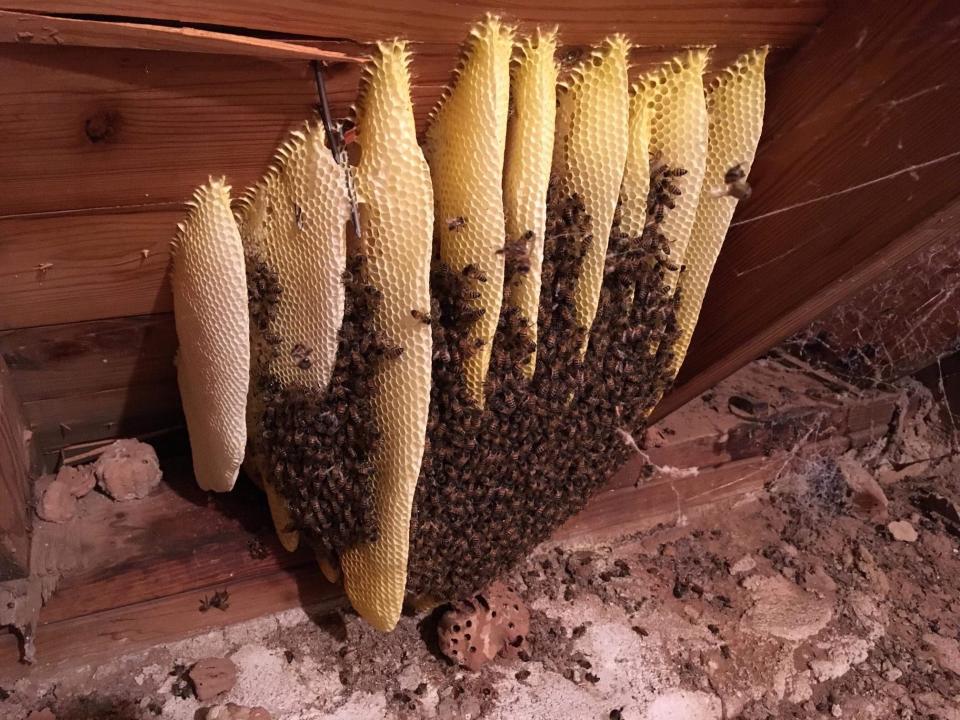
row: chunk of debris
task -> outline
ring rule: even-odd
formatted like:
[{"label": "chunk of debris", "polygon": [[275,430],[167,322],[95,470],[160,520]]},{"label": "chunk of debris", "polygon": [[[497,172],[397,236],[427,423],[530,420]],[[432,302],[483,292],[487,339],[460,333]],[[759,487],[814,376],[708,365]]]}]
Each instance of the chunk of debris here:
[{"label": "chunk of debris", "polygon": [[733,575],[739,575],[748,573],[755,569],[757,565],[756,560],[750,555],[744,555],[730,567],[730,573]]},{"label": "chunk of debris", "polygon": [[230,703],[222,705],[213,706],[207,709],[205,716],[206,720],[272,720],[270,713],[263,707],[259,707],[250,708]]},{"label": "chunk of debris", "polygon": [[870,472],[858,460],[849,453],[838,459],[837,465],[850,491],[850,502],[854,514],[873,521],[878,521],[886,518],[889,502],[882,488]]},{"label": "chunk of debris", "polygon": [[36,513],[43,520],[55,523],[64,523],[73,519],[77,513],[77,499],[71,492],[67,484],[54,479],[45,488],[36,507]]},{"label": "chunk of debris", "polygon": [[468,599],[454,604],[453,608],[445,613],[438,624],[439,648],[452,662],[475,671],[501,653],[508,657],[525,657],[527,650],[527,636],[529,629],[529,612],[516,592],[499,581],[493,584],[486,592],[477,594]]},{"label": "chunk of debris", "polygon": [[937,493],[929,492],[922,492],[912,497],[911,502],[925,515],[932,519],[937,518],[943,521],[946,528],[952,534],[960,537],[960,506],[949,498]]},{"label": "chunk of debris", "polygon": [[43,708],[45,709],[32,711],[27,716],[26,720],[57,720],[56,715],[48,708]]},{"label": "chunk of debris", "polygon": [[227,658],[210,657],[199,660],[189,671],[188,677],[194,689],[197,699],[204,703],[228,691],[234,687],[237,679],[237,669],[235,664]]},{"label": "chunk of debris", "polygon": [[113,499],[117,501],[126,501],[145,497],[159,484],[162,474],[156,453],[152,446],[134,439],[122,439],[116,441],[103,452],[94,465],[94,472],[102,490]]},{"label": "chunk of debris", "polygon": [[742,622],[745,630],[756,635],[767,635],[790,641],[800,641],[817,634],[829,623],[832,617],[832,604],[802,590],[781,575],[764,578],[753,576],[744,581],[744,585],[753,595],[754,603],[744,616]]},{"label": "chunk of debris", "polygon": [[82,465],[78,466],[64,465],[59,470],[56,477],[56,482],[65,484],[69,488],[70,492],[74,497],[79,498],[83,497],[93,490],[96,485],[96,478],[94,474],[92,465]]},{"label": "chunk of debris", "polygon": [[922,636],[923,642],[930,650],[935,660],[940,667],[959,676],[960,676],[960,643],[955,639],[946,637],[932,633],[927,633]]},{"label": "chunk of debris", "polygon": [[188,676],[189,668],[185,665],[181,663],[176,663],[168,675],[174,678],[171,684],[171,694],[180,699],[187,699],[193,696],[193,690]]},{"label": "chunk of debris", "polygon": [[890,522],[887,526],[887,528],[894,540],[910,543],[916,542],[918,538],[918,533],[910,522],[903,520]]}]

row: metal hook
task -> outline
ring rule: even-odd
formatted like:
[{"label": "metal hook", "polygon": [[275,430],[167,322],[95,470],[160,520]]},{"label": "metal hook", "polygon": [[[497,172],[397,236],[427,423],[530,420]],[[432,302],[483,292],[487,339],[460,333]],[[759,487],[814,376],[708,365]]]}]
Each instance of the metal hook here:
[{"label": "metal hook", "polygon": [[330,109],[323,75],[320,64],[317,60],[312,60],[311,64],[313,71],[319,99],[319,109],[328,144],[335,160],[344,170],[346,181],[348,198],[351,208],[351,221],[356,237],[361,238],[361,232],[357,197],[353,174],[350,168],[342,132],[339,124],[334,122]]}]

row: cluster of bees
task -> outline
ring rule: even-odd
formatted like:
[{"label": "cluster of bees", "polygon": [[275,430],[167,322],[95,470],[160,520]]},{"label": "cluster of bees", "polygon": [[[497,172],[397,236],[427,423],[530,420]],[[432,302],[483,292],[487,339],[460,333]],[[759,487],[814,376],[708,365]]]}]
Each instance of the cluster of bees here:
[{"label": "cluster of bees", "polygon": [[[483,409],[472,402],[460,364],[477,349],[468,336],[477,311],[468,303],[478,279],[469,267],[459,274],[444,266],[434,272],[434,368],[428,436],[430,440],[415,497],[407,587],[409,595],[439,598],[463,597],[484,587],[512,567],[577,511],[634,449],[625,438],[642,429],[645,417],[671,379],[668,369],[675,332],[674,315],[679,300],[662,281],[669,264],[669,247],[659,227],[675,193],[669,179],[684,172],[664,167],[656,170],[648,199],[648,223],[639,238],[621,232],[617,216],[610,238],[597,317],[589,334],[590,353],[580,353],[587,331],[576,323],[573,297],[586,249],[593,240],[581,199],[561,196],[552,186],[542,272],[538,344],[530,342],[529,321],[505,302],[494,341]],[[527,267],[516,247],[507,253],[505,292]],[[523,372],[535,349],[538,357],[536,374],[529,380]]]},{"label": "cluster of bees", "polygon": [[[492,16],[472,29],[452,82],[432,116],[422,148],[415,129],[407,44],[400,40],[380,42],[364,68],[355,120],[359,162],[350,166],[330,117],[324,116],[327,140],[315,122],[291,133],[262,179],[233,206],[225,180],[199,187],[174,242],[174,295],[179,349],[178,374],[198,482],[205,490],[230,491],[242,463],[264,489],[282,545],[292,551],[302,540],[314,548],[324,575],[335,578],[340,561],[346,594],[357,611],[379,630],[394,628],[406,597],[439,601],[474,595],[502,575],[573,515],[637,448],[648,417],[675,377],[691,339],[713,267],[737,203],[751,192],[746,180],[762,123],[764,49],[746,53],[706,88],[707,49],[689,50],[629,85],[629,41],[612,35],[560,79],[555,32],[538,32],[517,42],[513,29]],[[348,243],[346,224],[351,216],[356,234]]]},{"label": "cluster of bees", "polygon": [[[494,341],[482,409],[468,390],[463,365],[481,346],[469,332],[484,312],[473,304],[486,277],[470,265],[457,272],[439,262],[432,273],[430,314],[411,308],[413,317],[431,324],[433,336],[432,386],[426,448],[414,502],[407,590],[413,596],[452,598],[478,591],[506,572],[580,509],[634,449],[626,438],[642,431],[646,416],[672,379],[668,369],[676,330],[674,319],[680,296],[663,283],[665,269],[677,270],[669,258],[669,243],[659,228],[680,193],[672,180],[686,171],[661,165],[652,170],[647,223],[640,237],[621,232],[618,212],[610,235],[597,316],[589,334],[575,319],[574,294],[584,256],[592,241],[589,219],[578,196],[561,196],[557,186],[551,186],[545,242],[537,344],[531,341],[529,320],[515,307],[505,302]],[[370,322],[380,293],[367,282],[363,255],[353,255],[345,275],[346,305],[332,380],[325,391],[265,375],[258,380],[263,405],[262,436],[274,485],[288,504],[292,526],[318,548],[335,557],[357,542],[373,542],[378,534],[372,498],[373,456],[380,434],[370,409],[376,363],[392,361],[402,350],[383,343]],[[269,325],[283,289],[262,259],[248,258],[248,293],[252,319],[279,345]],[[525,235],[504,245],[505,295],[529,268]],[[524,371],[536,351],[539,361],[532,379]],[[296,344],[305,359],[310,350]],[[580,353],[586,339],[591,352]]]},{"label": "cluster of bees", "polygon": [[[374,542],[378,536],[372,497],[373,466],[369,459],[378,446],[380,431],[371,420],[372,380],[377,364],[396,355],[396,349],[383,344],[370,323],[381,295],[367,280],[363,255],[350,256],[345,277],[345,312],[338,340],[338,349],[330,385],[324,390],[298,382],[284,383],[269,373],[255,378],[262,405],[259,444],[265,453],[273,485],[286,501],[293,530],[300,531],[316,549],[335,556],[358,542]],[[279,345],[281,338],[270,330],[270,320],[277,315],[265,298],[278,303],[283,288],[269,282],[272,273],[262,260],[248,256],[248,294],[253,322],[262,322],[265,336]],[[296,342],[293,350],[300,356],[298,364],[303,371],[310,368],[302,362],[309,359],[310,349]]]}]

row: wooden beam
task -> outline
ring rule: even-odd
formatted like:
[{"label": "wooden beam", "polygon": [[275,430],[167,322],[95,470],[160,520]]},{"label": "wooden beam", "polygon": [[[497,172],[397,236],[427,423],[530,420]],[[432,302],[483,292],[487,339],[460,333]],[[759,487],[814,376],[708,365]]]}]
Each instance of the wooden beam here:
[{"label": "wooden beam", "polygon": [[34,457],[32,437],[22,413],[19,399],[14,391],[12,375],[0,357],[0,501],[0,577],[0,581],[26,577],[29,570],[30,537],[32,502],[32,474],[34,470]]},{"label": "wooden beam", "polygon": [[186,27],[170,27],[145,23],[135,23],[59,17],[52,15],[16,12],[0,10],[0,43],[135,49],[155,51],[167,51],[249,56],[276,59],[318,60],[332,63],[343,62],[357,63],[365,61],[362,56],[273,40]]},{"label": "wooden beam", "polygon": [[927,367],[938,358],[960,346],[960,211],[951,219],[940,212],[940,237],[905,260],[885,270],[877,279],[862,290],[831,309],[789,340],[790,350],[815,363],[826,365],[833,372],[857,383],[891,382]]},{"label": "wooden beam", "polygon": [[[559,24],[565,43],[594,43],[615,30],[628,34],[634,42],[646,45],[700,45],[734,43],[792,45],[815,29],[829,8],[827,0],[796,0],[788,4],[777,0],[678,0],[668,3],[646,1],[626,3],[615,0],[595,0],[587,4],[570,0],[500,0],[491,4],[455,3],[444,0],[381,0],[374,2],[295,0],[276,0],[268,5],[258,0],[234,0],[228,3],[217,0],[112,0],[109,5],[109,15],[201,25],[223,26],[325,38],[335,37],[368,43],[397,35],[418,42],[461,43],[471,24],[482,18],[486,11],[501,13],[505,18],[520,22],[524,28]],[[58,14],[80,14],[93,16],[104,13],[104,4],[98,0],[3,0],[3,8]]]},{"label": "wooden beam", "polygon": [[0,332],[0,354],[16,380],[18,395],[23,403],[62,398],[72,395],[103,392],[125,387],[157,385],[161,386],[175,381],[176,374],[173,358],[177,343],[172,314],[155,314],[145,316],[48,326]]},{"label": "wooden beam", "polygon": [[955,48],[960,38],[960,6],[949,0],[926,0],[907,4],[872,0],[840,4],[817,32],[769,84],[764,134],[751,175],[753,198],[741,204],[712,279],[696,334],[674,392],[657,412],[662,416],[811,321],[815,316],[873,280],[886,268],[941,235],[956,219],[957,206],[950,206],[960,195],[960,145],[954,127],[960,100],[960,63],[956,63]]}]

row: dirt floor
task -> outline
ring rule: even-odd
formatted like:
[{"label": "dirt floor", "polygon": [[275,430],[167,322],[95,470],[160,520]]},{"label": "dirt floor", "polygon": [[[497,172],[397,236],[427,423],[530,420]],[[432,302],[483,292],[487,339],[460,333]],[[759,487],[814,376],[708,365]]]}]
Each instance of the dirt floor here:
[{"label": "dirt floor", "polygon": [[[510,579],[532,611],[528,660],[495,661],[476,673],[454,667],[436,651],[436,614],[404,617],[393,634],[379,635],[348,612],[320,617],[296,609],[59,676],[56,681],[23,679],[0,691],[0,717],[18,720],[46,707],[60,720],[159,718],[186,720],[206,717],[206,706],[227,702],[266,708],[274,719],[441,718],[688,720],[791,718],[919,719],[960,720],[960,460],[932,421],[936,410],[919,389],[910,389],[890,434],[854,455],[804,454],[801,444],[784,455],[780,477],[762,492],[694,518],[685,517],[613,543],[543,547]],[[239,670],[235,686],[216,701],[199,702],[183,675],[194,662],[210,656],[231,658]]]}]

